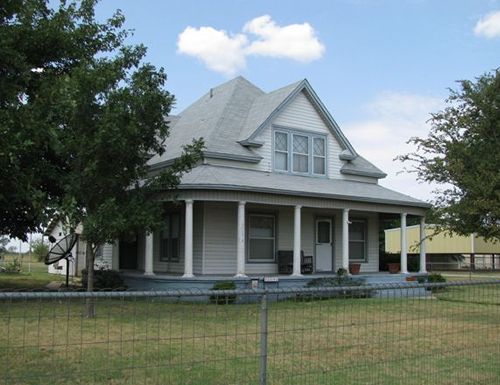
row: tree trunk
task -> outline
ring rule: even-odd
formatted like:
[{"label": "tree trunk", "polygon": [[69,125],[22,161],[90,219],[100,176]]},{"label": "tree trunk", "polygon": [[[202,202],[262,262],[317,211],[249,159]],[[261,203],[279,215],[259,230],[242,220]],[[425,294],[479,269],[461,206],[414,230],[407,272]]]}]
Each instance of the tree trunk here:
[{"label": "tree trunk", "polygon": [[[94,287],[94,254],[91,242],[87,241],[86,244],[86,259],[87,281],[87,292],[92,292]],[[94,318],[95,314],[95,304],[93,298],[86,298],[86,318]]]}]

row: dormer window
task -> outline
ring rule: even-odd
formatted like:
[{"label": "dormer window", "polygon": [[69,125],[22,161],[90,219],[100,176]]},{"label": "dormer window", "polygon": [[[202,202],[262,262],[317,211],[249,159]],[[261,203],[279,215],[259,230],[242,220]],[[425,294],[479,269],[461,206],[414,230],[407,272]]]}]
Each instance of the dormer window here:
[{"label": "dormer window", "polygon": [[293,140],[293,172],[298,173],[309,173],[309,140],[308,136],[292,134]]},{"label": "dormer window", "polygon": [[288,171],[288,134],[280,132],[275,132],[275,143],[274,141],[275,149],[275,169],[281,171]]},{"label": "dormer window", "polygon": [[325,149],[325,139],[316,137],[313,140],[313,173],[320,175],[325,175],[326,152]]},{"label": "dormer window", "polygon": [[311,133],[290,131],[281,129],[274,131],[274,170],[281,172],[286,172],[296,174],[305,174],[319,176],[326,176],[326,136]]}]

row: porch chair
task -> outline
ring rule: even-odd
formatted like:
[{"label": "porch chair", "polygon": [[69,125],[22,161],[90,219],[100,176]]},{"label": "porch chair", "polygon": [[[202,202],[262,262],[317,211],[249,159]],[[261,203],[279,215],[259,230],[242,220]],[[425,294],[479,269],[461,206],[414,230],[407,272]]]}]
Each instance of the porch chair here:
[{"label": "porch chair", "polygon": [[[278,274],[291,274],[293,271],[293,250],[277,250],[278,270]],[[304,253],[302,249],[301,254],[301,274],[311,274],[313,271],[313,256],[304,256]]]}]

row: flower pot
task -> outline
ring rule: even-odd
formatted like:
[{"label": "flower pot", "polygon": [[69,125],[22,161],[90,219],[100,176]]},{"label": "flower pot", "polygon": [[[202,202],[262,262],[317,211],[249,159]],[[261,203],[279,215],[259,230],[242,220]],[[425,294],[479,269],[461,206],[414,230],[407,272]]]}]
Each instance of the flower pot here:
[{"label": "flower pot", "polygon": [[360,273],[360,269],[361,265],[360,263],[353,263],[349,264],[349,270],[350,274],[354,275],[358,275]]},{"label": "flower pot", "polygon": [[400,270],[400,263],[387,263],[388,269],[391,274],[395,274],[399,272]]}]

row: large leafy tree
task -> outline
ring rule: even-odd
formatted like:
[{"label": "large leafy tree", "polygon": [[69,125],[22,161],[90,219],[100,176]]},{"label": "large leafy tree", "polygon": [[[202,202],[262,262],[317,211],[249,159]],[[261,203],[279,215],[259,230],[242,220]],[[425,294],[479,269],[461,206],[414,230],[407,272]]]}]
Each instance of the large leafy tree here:
[{"label": "large leafy tree", "polygon": [[416,151],[399,157],[404,161],[411,162],[420,180],[439,184],[443,186],[436,198],[433,219],[448,229],[463,234],[476,233],[487,238],[500,238],[500,69],[479,77],[474,81],[464,80],[459,82],[459,90],[450,90],[446,108],[431,117],[431,129],[427,138],[412,138],[409,142],[416,145]]},{"label": "large leafy tree", "polygon": [[128,33],[123,29],[124,17],[119,11],[103,24],[96,21],[94,13],[95,0],[72,3],[61,2],[56,8],[50,8],[44,0],[13,0],[0,5],[1,29],[0,126],[2,141],[0,148],[0,167],[2,186],[0,201],[1,212],[0,232],[22,237],[27,231],[36,230],[54,211],[72,227],[83,224],[83,236],[87,243],[88,290],[92,290],[93,259],[96,247],[134,229],[153,230],[161,224],[161,207],[156,196],[159,191],[175,189],[183,172],[187,171],[199,160],[203,143],[198,140],[187,146],[182,156],[167,170],[153,176],[148,173],[147,161],[154,155],[164,152],[163,140],[170,134],[166,119],[175,98],[164,88],[166,76],[163,70],[143,62],[146,49],[141,45],[128,47],[125,43]]}]

